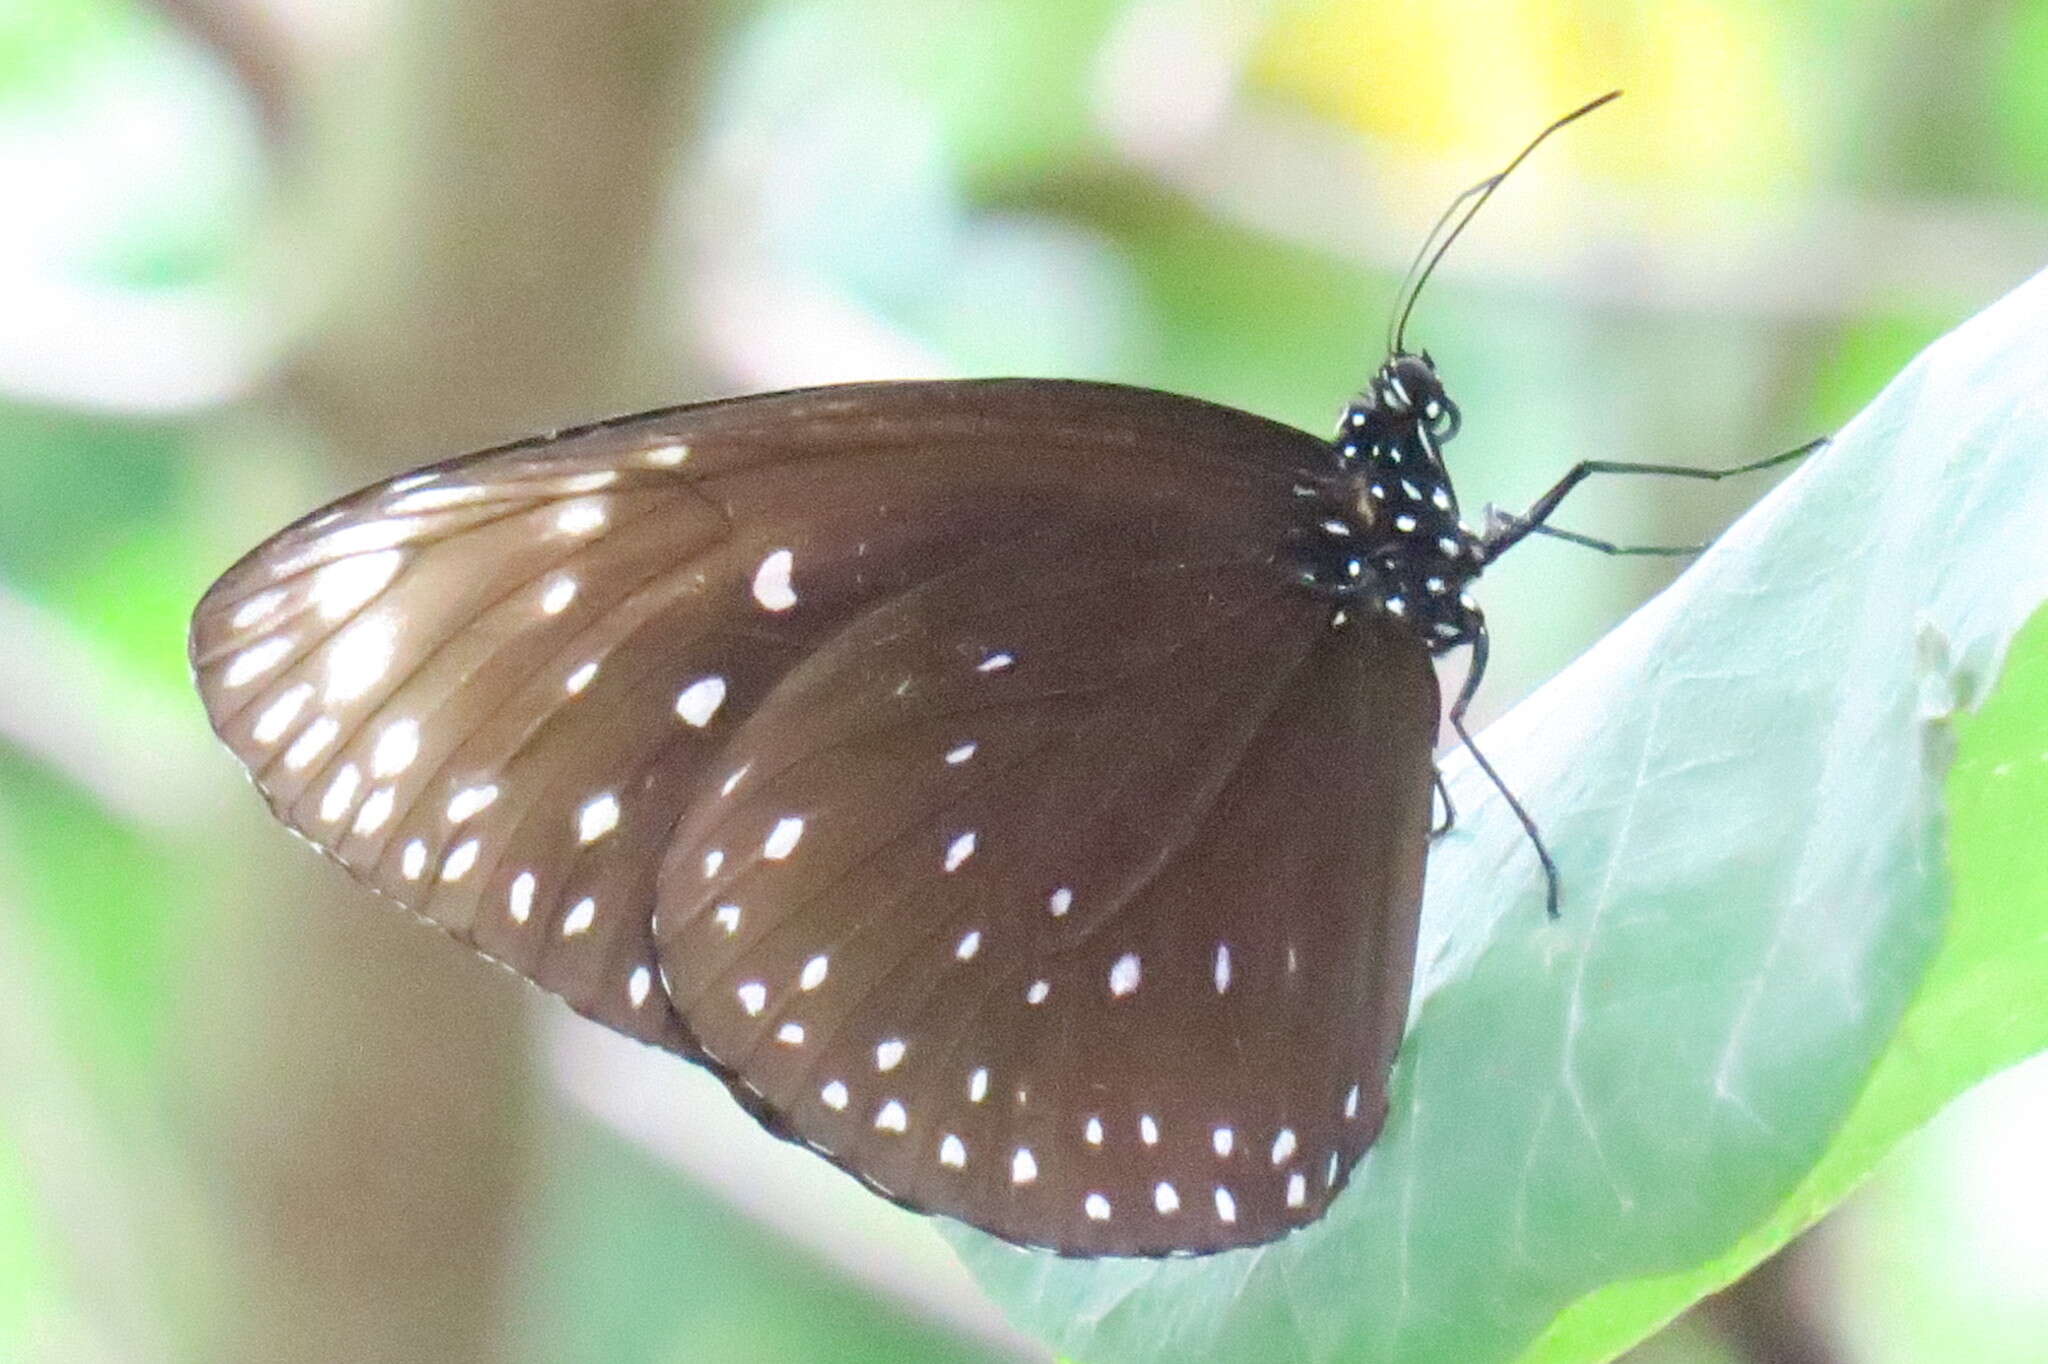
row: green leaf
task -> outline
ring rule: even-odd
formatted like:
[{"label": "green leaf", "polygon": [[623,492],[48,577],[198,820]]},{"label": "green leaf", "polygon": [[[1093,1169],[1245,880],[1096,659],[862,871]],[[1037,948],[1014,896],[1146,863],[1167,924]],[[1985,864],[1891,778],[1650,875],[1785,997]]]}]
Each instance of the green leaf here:
[{"label": "green leaf", "polygon": [[2048,615],[2037,614],[2015,641],[1997,690],[1979,713],[1958,718],[1958,754],[1948,782],[1952,895],[1943,943],[1889,1048],[1827,1154],[1775,1213],[1725,1254],[1679,1274],[1612,1286],[1588,1297],[1559,1318],[1526,1358],[1530,1363],[1609,1358],[1702,1296],[1732,1282],[1819,1217],[1866,1178],[1900,1140],[1977,1081],[2048,1047],[2048,932],[2048,864],[2038,856],[2038,831],[2048,807]]},{"label": "green leaf", "polygon": [[1414,1002],[1387,1130],[1324,1221],[1269,1247],[1193,1261],[1061,1261],[956,1230],[959,1250],[1016,1320],[1080,1359],[1493,1360],[1515,1358],[1577,1303],[1535,1358],[1602,1359],[1782,1241],[1850,1187],[1898,1135],[1976,1078],[2048,1040],[2037,873],[2002,883],[2042,805],[2040,777],[2015,775],[2044,748],[2038,698],[2002,722],[1988,712],[1966,736],[2006,755],[1960,767],[1954,791],[1959,895],[1950,891],[1943,799],[1961,711],[1981,704],[2016,634],[2048,593],[2048,274],[1931,347],[1831,444],[1741,521],[1687,574],[1482,737],[1482,745],[1540,822],[1564,872],[1563,919],[1545,921],[1534,860],[1512,818],[1460,754],[1446,761],[1462,823],[1432,854]]}]

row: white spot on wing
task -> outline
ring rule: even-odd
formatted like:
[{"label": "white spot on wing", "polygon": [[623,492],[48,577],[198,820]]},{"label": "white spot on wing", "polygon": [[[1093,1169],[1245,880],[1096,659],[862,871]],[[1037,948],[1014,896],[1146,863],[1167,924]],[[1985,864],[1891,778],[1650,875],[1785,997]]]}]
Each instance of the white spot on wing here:
[{"label": "white spot on wing", "polygon": [[1226,993],[1231,981],[1231,954],[1227,943],[1219,942],[1214,956],[1213,977],[1215,989],[1218,994]]},{"label": "white spot on wing", "polygon": [[765,985],[758,981],[750,981],[739,986],[736,992],[737,997],[748,1016],[758,1016],[765,1008],[767,993]]},{"label": "white spot on wing", "polygon": [[1158,1144],[1159,1139],[1159,1129],[1156,1121],[1149,1113],[1140,1117],[1140,1136],[1143,1143],[1149,1146]]},{"label": "white spot on wing", "polygon": [[971,1074],[968,1090],[970,1102],[981,1103],[985,1098],[989,1089],[989,1075],[986,1068],[978,1068]]},{"label": "white spot on wing", "polygon": [[565,679],[564,685],[567,693],[571,695],[580,694],[596,676],[599,670],[599,662],[593,659],[585,661],[570,673]]},{"label": "white spot on wing", "polygon": [[1062,887],[1052,892],[1049,898],[1048,907],[1053,916],[1060,917],[1068,913],[1072,905],[1074,897],[1071,889]]},{"label": "white spot on wing", "polygon": [[324,696],[328,702],[357,700],[383,679],[392,662],[396,643],[396,620],[389,615],[379,614],[359,621],[334,640],[327,658],[328,672]]},{"label": "white spot on wing", "polygon": [[444,861],[440,874],[444,882],[458,881],[473,868],[478,859],[480,851],[480,839],[471,838],[458,845]]},{"label": "white spot on wing", "polygon": [[956,1169],[963,1168],[966,1161],[966,1147],[958,1135],[946,1134],[941,1143],[939,1151],[940,1164]]},{"label": "white spot on wing", "polygon": [[1212,1131],[1212,1148],[1218,1157],[1227,1158],[1234,1148],[1234,1131],[1228,1126],[1219,1126]]},{"label": "white spot on wing", "polygon": [[806,1038],[806,1030],[802,1022],[786,1021],[779,1026],[776,1035],[778,1041],[789,1046],[801,1046]]},{"label": "white spot on wing", "polygon": [[571,909],[561,925],[561,935],[565,938],[576,936],[588,930],[594,922],[596,907],[594,897],[586,896],[579,900]]},{"label": "white spot on wing", "polygon": [[580,808],[578,816],[578,835],[580,843],[589,844],[605,836],[618,825],[620,814],[619,802],[613,793],[605,792],[591,799]]},{"label": "white spot on wing", "polygon": [[729,903],[718,906],[713,917],[729,936],[735,934],[739,926],[742,911],[738,904]]},{"label": "white spot on wing", "polygon": [[1027,1003],[1034,1005],[1040,1004],[1049,996],[1050,986],[1048,981],[1041,979],[1036,981],[1027,989],[1026,996]]},{"label": "white spot on wing", "polygon": [[1355,1119],[1358,1115],[1360,1100],[1360,1086],[1354,1083],[1347,1093],[1344,1103],[1344,1115],[1346,1119]]},{"label": "white spot on wing", "polygon": [[983,937],[979,930],[972,930],[963,936],[956,947],[955,954],[957,959],[963,961],[971,960],[978,952]]},{"label": "white spot on wing", "polygon": [[874,1126],[879,1130],[901,1133],[907,1131],[907,1111],[900,1101],[892,1099],[885,1102],[877,1115]]},{"label": "white spot on wing", "polygon": [[350,808],[360,784],[360,772],[356,764],[350,763],[343,766],[329,786],[320,805],[319,814],[322,820],[332,822],[341,818]]},{"label": "white spot on wing", "polygon": [[1037,1178],[1038,1166],[1032,1151],[1025,1147],[1018,1147],[1013,1154],[1011,1176],[1013,1184],[1022,1185],[1031,1183]]},{"label": "white spot on wing", "polygon": [[1286,1188],[1286,1203],[1289,1208],[1300,1208],[1306,1205],[1306,1180],[1304,1175],[1297,1171],[1289,1175]]},{"label": "white spot on wing", "polygon": [[404,519],[381,518],[346,526],[320,538],[299,554],[274,566],[280,576],[293,576],[313,566],[330,560],[387,549],[404,543],[413,537],[416,523]]},{"label": "white spot on wing", "polygon": [[524,924],[529,919],[537,881],[532,871],[522,871],[511,883],[508,894],[508,913],[515,922]]},{"label": "white spot on wing", "polygon": [[543,590],[540,606],[543,613],[550,616],[559,614],[572,604],[578,592],[578,584],[574,577],[565,573],[553,575]]},{"label": "white spot on wing", "polygon": [[473,817],[492,804],[500,792],[495,783],[463,789],[450,799],[446,809],[446,817],[452,823],[461,823]]},{"label": "white spot on wing", "polygon": [[[826,980],[829,970],[829,957],[825,954],[818,954],[807,960],[800,973],[799,986],[804,991],[814,990]],[[732,907],[734,911],[734,919],[737,920],[737,907]]]},{"label": "white spot on wing", "polygon": [[372,752],[371,765],[373,775],[381,779],[397,776],[411,766],[419,754],[420,728],[417,719],[405,718],[390,723],[382,730]]},{"label": "white spot on wing", "polygon": [[960,744],[948,751],[945,756],[946,763],[950,765],[958,765],[967,761],[972,758],[977,749],[977,744],[971,740]]},{"label": "white spot on wing", "polygon": [[726,698],[727,688],[725,680],[719,676],[709,676],[694,681],[679,693],[675,705],[676,714],[691,726],[701,728],[710,722]]},{"label": "white spot on wing", "polygon": [[830,1108],[836,1111],[842,1111],[846,1108],[849,1097],[847,1086],[841,1081],[833,1080],[824,1085],[820,1092],[821,1100]]},{"label": "white spot on wing", "polygon": [[887,1039],[876,1047],[875,1062],[878,1071],[885,1072],[892,1070],[900,1064],[907,1050],[906,1044],[901,1039]]},{"label": "white spot on wing", "polygon": [[1109,973],[1109,989],[1114,997],[1128,996],[1137,990],[1141,982],[1141,961],[1136,953],[1125,953],[1114,962]]},{"label": "white spot on wing", "polygon": [[561,508],[555,518],[555,528],[564,534],[583,535],[597,531],[605,525],[607,516],[603,501],[594,497],[568,503]]},{"label": "white spot on wing", "polygon": [[974,831],[968,831],[954,838],[948,846],[944,857],[944,869],[948,872],[954,872],[971,857],[976,849],[977,835]]},{"label": "white spot on wing", "polygon": [[751,764],[746,764],[732,772],[725,780],[720,789],[721,797],[730,796],[750,770]]},{"label": "white spot on wing", "polygon": [[785,548],[775,550],[765,557],[757,568],[752,585],[752,593],[755,599],[764,609],[777,612],[788,610],[797,603],[797,596],[791,584],[793,552]]},{"label": "white spot on wing", "polygon": [[1091,1116],[1087,1121],[1084,1130],[1084,1139],[1090,1144],[1096,1146],[1102,1146],[1105,1135],[1103,1125],[1098,1116]]},{"label": "white spot on wing", "polygon": [[681,444],[670,444],[652,448],[646,452],[643,457],[647,464],[657,467],[672,468],[682,465],[689,456],[689,446]]},{"label": "white spot on wing", "polygon": [[223,685],[228,688],[240,688],[278,665],[289,652],[293,643],[287,636],[273,636],[243,650],[235,656],[224,674]]},{"label": "white spot on wing", "polygon": [[402,565],[404,555],[396,548],[329,562],[314,574],[307,597],[323,619],[331,623],[340,621],[371,600],[389,584]]},{"label": "white spot on wing", "polygon": [[976,665],[976,671],[987,674],[1005,670],[1014,664],[1015,660],[1013,655],[1007,652],[997,652],[989,655]]},{"label": "white spot on wing", "polygon": [[587,493],[607,487],[617,481],[619,475],[617,470],[600,470],[572,476],[564,480],[561,486],[563,491],[570,493]]},{"label": "white spot on wing", "polygon": [[1234,1223],[1236,1219],[1236,1206],[1234,1198],[1228,1188],[1219,1185],[1214,1191],[1214,1199],[1216,1214],[1219,1220],[1225,1223]]},{"label": "white spot on wing", "polygon": [[1084,1209],[1090,1220],[1105,1221],[1110,1220],[1112,1213],[1111,1204],[1105,1195],[1098,1192],[1090,1192],[1084,1200]]},{"label": "white spot on wing", "polygon": [[402,850],[401,859],[401,873],[407,880],[417,880],[424,870],[428,851],[423,841],[417,838],[408,842]]},{"label": "white spot on wing", "polygon": [[798,844],[804,830],[804,819],[794,816],[780,818],[764,842],[762,856],[770,860],[783,860],[790,856]]},{"label": "white spot on wing", "polygon": [[385,509],[391,515],[413,515],[435,511],[479,500],[486,496],[486,489],[476,485],[454,485],[444,488],[426,489],[416,492],[408,492],[389,503]]},{"label": "white spot on wing", "polygon": [[644,1004],[651,990],[651,973],[645,965],[634,967],[628,982],[628,995],[630,1006],[636,1009]]},{"label": "white spot on wing", "polygon": [[294,771],[303,770],[332,743],[339,733],[339,724],[332,716],[322,715],[306,728],[288,749],[284,760],[287,768]]},{"label": "white spot on wing", "polygon": [[395,792],[391,786],[382,786],[373,791],[358,810],[352,828],[357,836],[367,836],[383,826],[395,809]]},{"label": "white spot on wing", "polygon": [[705,854],[702,863],[703,871],[705,879],[712,879],[717,875],[724,862],[724,852],[720,849],[712,849]]},{"label": "white spot on wing", "polygon": [[1291,1128],[1282,1128],[1277,1134],[1271,1150],[1271,1162],[1276,1167],[1284,1165],[1294,1154],[1297,1148],[1297,1137]]},{"label": "white spot on wing", "polygon": [[274,743],[288,730],[314,692],[312,683],[300,682],[287,689],[277,697],[263,710],[252,731],[252,738],[255,742],[266,745]]},{"label": "white spot on wing", "polygon": [[1170,1215],[1177,1212],[1181,1205],[1177,1191],[1171,1183],[1162,1181],[1155,1186],[1154,1195],[1155,1208],[1162,1215]]},{"label": "white spot on wing", "polygon": [[246,599],[237,608],[230,619],[233,626],[239,629],[251,628],[271,616],[284,601],[287,594],[283,589],[273,588]]}]

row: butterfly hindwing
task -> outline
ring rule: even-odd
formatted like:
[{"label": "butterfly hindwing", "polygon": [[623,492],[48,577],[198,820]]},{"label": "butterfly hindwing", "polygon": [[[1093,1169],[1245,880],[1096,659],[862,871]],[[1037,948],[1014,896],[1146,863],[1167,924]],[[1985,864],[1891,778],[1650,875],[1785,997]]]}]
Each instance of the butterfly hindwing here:
[{"label": "butterfly hindwing", "polygon": [[1330,629],[1328,610],[1272,581],[1261,565],[1161,561],[1155,544],[1077,556],[1073,546],[1021,543],[982,565],[977,582],[1005,584],[991,611],[967,582],[910,592],[816,653],[740,727],[727,754],[732,785],[679,826],[661,877],[658,948],[674,999],[709,1055],[793,1133],[898,1199],[1067,1253],[1158,1253],[1260,1242],[1318,1216],[1380,1127],[1386,1070],[1403,1022],[1428,805],[1435,690],[1427,659],[1390,632]]}]

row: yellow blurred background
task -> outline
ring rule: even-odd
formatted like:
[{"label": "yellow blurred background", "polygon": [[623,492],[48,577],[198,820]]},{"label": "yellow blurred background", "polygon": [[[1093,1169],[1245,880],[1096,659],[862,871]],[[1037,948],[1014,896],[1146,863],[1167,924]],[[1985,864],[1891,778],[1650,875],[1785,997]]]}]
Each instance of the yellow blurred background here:
[{"label": "yellow blurred background", "polygon": [[[1433,280],[1408,333],[1436,357],[1466,416],[1452,459],[1467,504],[1522,505],[1580,457],[1724,465],[1792,446],[1845,420],[1921,345],[2036,271],[2048,255],[2048,7],[2028,5],[1446,0],[1427,5],[1285,0],[0,0],[0,1359],[956,1360],[1044,1358],[989,1305],[928,1227],[757,1131],[710,1079],[606,1036],[361,892],[270,824],[208,733],[184,674],[183,623],[206,582],[255,541],[331,495],[403,467],[591,417],[733,392],[864,377],[1014,373],[1104,377],[1199,394],[1322,431],[1379,359],[1395,285],[1439,210],[1560,113],[1612,86],[1628,95],[1558,138],[1504,186]],[[1758,1287],[1644,1345],[1643,1360],[2029,1361],[2047,1357],[2048,1077],[2037,1061],[1960,1103]],[[1655,588],[1670,568],[1532,544],[1484,584],[1497,645],[1485,706],[1496,714]],[[1604,488],[1574,500],[1572,528],[1634,541],[1685,542],[1709,536],[1760,489]]]}]

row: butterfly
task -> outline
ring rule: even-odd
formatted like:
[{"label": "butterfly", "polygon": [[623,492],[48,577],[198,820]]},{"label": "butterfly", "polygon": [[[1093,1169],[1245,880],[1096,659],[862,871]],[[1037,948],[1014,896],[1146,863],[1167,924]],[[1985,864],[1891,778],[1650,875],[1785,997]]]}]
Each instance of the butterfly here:
[{"label": "butterfly", "polygon": [[[1469,647],[1475,663],[1449,718],[1460,735],[1488,637],[1471,582],[1597,466],[1582,465],[1527,515],[1465,527],[1441,453],[1461,423],[1430,356],[1404,350],[1397,325],[1389,357],[1325,439],[1231,408],[1138,387],[1044,379],[854,384],[718,400],[604,422],[429,466],[347,496],[265,540],[212,585],[193,615],[189,658],[210,721],[278,817],[371,887],[611,1028],[710,1068],[753,1116],[902,1204],[1070,1256],[1196,1254],[1265,1242],[1319,1218],[1379,1132],[1407,1006],[1432,809],[1440,653]],[[1413,292],[1506,170],[1460,198],[1471,204],[1405,290]]]}]

